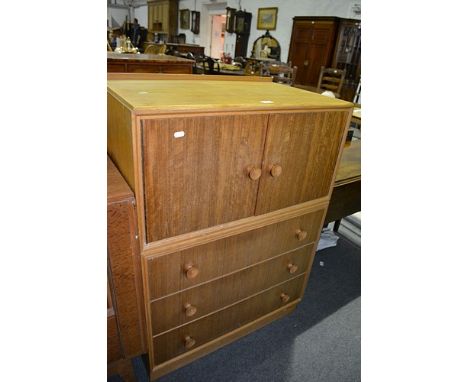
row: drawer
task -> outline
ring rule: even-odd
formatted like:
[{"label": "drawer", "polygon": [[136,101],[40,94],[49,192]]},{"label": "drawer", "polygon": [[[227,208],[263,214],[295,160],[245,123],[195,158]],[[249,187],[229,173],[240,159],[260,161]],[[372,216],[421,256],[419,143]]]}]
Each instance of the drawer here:
[{"label": "drawer", "polygon": [[214,311],[225,307],[297,276],[306,272],[313,246],[308,245],[299,249],[277,257],[257,265],[190,289],[153,301],[151,305],[152,331],[154,335],[197,319]]},{"label": "drawer", "polygon": [[291,280],[266,291],[249,299],[208,316],[153,338],[154,356],[154,364],[158,365],[190,350],[195,349],[199,346],[204,344],[263,316],[289,303],[299,299],[304,280],[304,276],[299,276]]},{"label": "drawer", "polygon": [[238,270],[314,242],[316,236],[319,231],[323,215],[325,211],[324,209],[257,229],[202,245],[163,256],[148,258],[147,262],[149,293],[149,299],[152,300],[199,284]]}]

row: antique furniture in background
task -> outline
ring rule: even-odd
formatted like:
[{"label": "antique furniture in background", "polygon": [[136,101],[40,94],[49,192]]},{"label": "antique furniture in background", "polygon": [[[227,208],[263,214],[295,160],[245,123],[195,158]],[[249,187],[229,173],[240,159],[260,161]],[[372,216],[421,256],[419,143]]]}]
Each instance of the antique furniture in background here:
[{"label": "antique furniture in background", "polygon": [[134,194],[109,158],[107,164],[107,236],[108,287],[107,312],[107,350],[108,376],[119,374],[127,381],[134,381],[131,358],[147,352],[146,337],[146,331],[141,274],[141,266],[136,218]]},{"label": "antique furniture in background", "polygon": [[236,9],[234,8],[227,7],[226,10],[226,32],[230,33],[234,33],[235,31],[235,25],[234,23],[235,19],[235,15]]},{"label": "antique furniture in background", "polygon": [[148,44],[145,49],[144,53],[147,54],[165,54],[166,50],[166,45],[164,44]]},{"label": "antique furniture in background", "polygon": [[236,39],[235,52],[234,57],[239,57],[237,56],[245,57],[247,56],[248,40],[249,40],[251,24],[252,14],[245,11],[239,10],[235,12],[234,19],[234,31],[236,34]]},{"label": "antique furniture in background", "polygon": [[280,61],[281,59],[281,48],[279,42],[274,37],[270,35],[268,30],[266,33],[258,38],[254,41],[251,53],[251,58],[262,59],[268,58]]},{"label": "antique furniture in background", "polygon": [[107,72],[122,72],[159,73],[181,73],[188,74],[192,73],[192,68],[195,61],[163,54],[146,54],[130,55],[118,54],[107,52]]},{"label": "antique furniture in background", "polygon": [[317,86],[317,90],[320,94],[323,90],[324,91],[328,90],[333,92],[337,98],[340,98],[341,91],[344,81],[346,73],[346,70],[341,70],[333,68],[326,68],[322,65],[320,72],[319,78]]},{"label": "antique furniture in background", "polygon": [[192,11],[191,14],[191,19],[192,17],[191,24],[191,31],[195,34],[199,34],[200,30],[200,12],[196,11]]},{"label": "antique furniture in background", "polygon": [[222,346],[292,311],[303,295],[333,187],[335,175],[351,115],[353,104],[270,82],[269,78],[262,77],[159,75],[164,81],[108,81],[108,152],[135,193],[142,261],[151,379],[158,377]]},{"label": "antique furniture in background", "polygon": [[178,21],[178,0],[148,0],[148,30],[153,33],[163,33],[167,35],[167,39],[166,42],[172,42],[177,33]]},{"label": "antique furniture in background", "polygon": [[360,79],[360,20],[353,20],[334,17],[311,17],[302,16],[294,17],[288,59],[294,65],[298,67],[296,84],[317,87],[321,66],[332,67],[339,69],[346,69],[346,75],[341,94],[341,98],[351,101],[353,98]]},{"label": "antique furniture in background", "polygon": [[260,66],[260,76],[270,76],[273,78],[273,82],[284,84],[291,86],[294,84],[296,74],[297,70],[297,67],[292,67],[290,62],[287,64],[279,62],[262,62]]},{"label": "antique furniture in background", "polygon": [[332,194],[325,220],[325,224],[335,221],[334,231],[338,231],[341,219],[357,212],[361,211],[361,140],[353,140],[350,142],[346,142],[338,169]]},{"label": "antique furniture in background", "polygon": [[168,54],[172,54],[172,52],[185,53],[191,53],[195,56],[205,55],[204,54],[205,47],[199,45],[191,44],[172,43],[168,43],[167,45],[166,43],[167,48],[167,52]]}]

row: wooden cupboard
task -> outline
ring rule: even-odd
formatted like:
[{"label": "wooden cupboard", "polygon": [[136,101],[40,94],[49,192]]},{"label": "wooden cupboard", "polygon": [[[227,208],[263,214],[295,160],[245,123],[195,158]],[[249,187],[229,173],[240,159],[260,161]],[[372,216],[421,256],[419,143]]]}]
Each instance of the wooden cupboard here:
[{"label": "wooden cupboard", "polygon": [[167,42],[172,42],[177,34],[178,22],[178,0],[147,0],[148,10],[148,31],[155,33],[163,33],[167,34],[168,38]]},{"label": "wooden cupboard", "polygon": [[321,66],[346,69],[345,81],[341,93],[341,98],[350,101],[352,100],[360,79],[361,31],[361,20],[346,19],[335,17],[319,17],[299,16],[293,18],[293,27],[290,44],[288,61],[292,61],[292,65],[298,67],[295,84],[317,87]]},{"label": "wooden cupboard", "polygon": [[208,79],[198,76],[166,76],[156,80],[132,80],[108,81],[108,152],[135,192],[142,262],[151,377],[156,378],[290,312],[300,300],[306,284],[331,193],[337,165],[351,115],[353,104],[270,82],[247,80]]},{"label": "wooden cupboard", "polygon": [[178,57],[162,54],[120,54],[111,52],[107,52],[107,73],[161,73],[184,74],[191,74],[195,62],[194,61]]},{"label": "wooden cupboard", "polygon": [[136,238],[137,230],[134,195],[112,162],[108,158],[107,167],[108,178],[107,217],[107,244],[108,249],[107,258],[108,265],[107,312],[108,369],[108,375],[119,374],[126,380],[133,380],[133,371],[130,358],[146,352],[146,334],[143,301],[141,268],[139,247]]}]

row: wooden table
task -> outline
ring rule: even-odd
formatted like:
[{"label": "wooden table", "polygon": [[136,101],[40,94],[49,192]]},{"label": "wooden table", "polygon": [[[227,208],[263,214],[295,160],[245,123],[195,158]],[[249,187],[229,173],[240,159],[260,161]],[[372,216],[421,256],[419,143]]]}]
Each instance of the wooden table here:
[{"label": "wooden table", "polygon": [[334,231],[338,230],[341,219],[357,212],[361,210],[361,140],[354,140],[345,144],[340,164],[338,168],[336,179],[325,221],[325,225],[335,220]]},{"label": "wooden table", "polygon": [[120,54],[112,52],[107,52],[107,71],[110,72],[137,73],[168,73],[191,74],[194,61],[178,57],[162,54]]}]

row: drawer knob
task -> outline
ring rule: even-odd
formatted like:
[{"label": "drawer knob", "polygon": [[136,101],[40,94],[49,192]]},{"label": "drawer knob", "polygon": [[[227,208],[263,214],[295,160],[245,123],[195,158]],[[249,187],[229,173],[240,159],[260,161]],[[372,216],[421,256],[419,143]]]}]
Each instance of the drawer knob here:
[{"label": "drawer knob", "polygon": [[187,263],[184,267],[184,270],[187,278],[192,279],[196,277],[199,273],[199,269],[196,267],[191,263]]},{"label": "drawer knob", "polygon": [[250,179],[255,180],[259,179],[261,175],[261,169],[257,168],[253,167],[255,168],[250,169],[249,174]]},{"label": "drawer knob", "polygon": [[307,236],[307,232],[300,229],[299,229],[297,230],[296,231],[296,236],[299,241],[300,241],[304,240]]},{"label": "drawer knob", "polygon": [[289,263],[288,266],[289,272],[290,274],[294,274],[298,270],[298,266],[292,263]]},{"label": "drawer knob", "polygon": [[189,336],[185,336],[185,348],[188,349],[192,348],[195,344],[196,342],[193,338]]},{"label": "drawer knob", "polygon": [[187,304],[184,304],[185,312],[186,316],[189,317],[194,316],[196,314],[197,310],[197,308],[189,303],[185,303]]},{"label": "drawer knob", "polygon": [[285,303],[289,301],[290,300],[290,296],[285,293],[281,293],[280,297],[283,303]]},{"label": "drawer knob", "polygon": [[282,167],[280,165],[274,164],[276,165],[273,165],[270,171],[271,176],[273,177],[277,177],[281,175],[282,171]]}]

